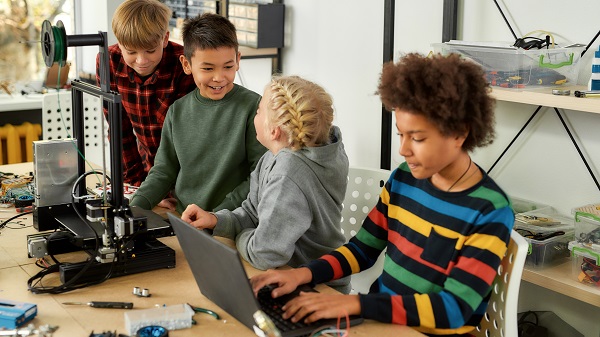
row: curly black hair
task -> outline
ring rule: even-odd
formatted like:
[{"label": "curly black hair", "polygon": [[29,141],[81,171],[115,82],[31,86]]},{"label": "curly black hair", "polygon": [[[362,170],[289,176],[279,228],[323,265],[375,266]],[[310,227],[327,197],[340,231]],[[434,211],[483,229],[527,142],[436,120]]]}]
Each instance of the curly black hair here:
[{"label": "curly black hair", "polygon": [[438,54],[428,57],[415,53],[408,53],[396,63],[389,62],[384,64],[378,87],[378,93],[386,109],[391,110],[397,109],[424,116],[438,128],[443,135],[450,136],[468,133],[462,147],[468,151],[491,144],[495,136],[494,126],[495,122],[494,115],[495,99],[489,95],[491,89],[485,78],[483,69],[478,65],[455,54],[445,56]]}]

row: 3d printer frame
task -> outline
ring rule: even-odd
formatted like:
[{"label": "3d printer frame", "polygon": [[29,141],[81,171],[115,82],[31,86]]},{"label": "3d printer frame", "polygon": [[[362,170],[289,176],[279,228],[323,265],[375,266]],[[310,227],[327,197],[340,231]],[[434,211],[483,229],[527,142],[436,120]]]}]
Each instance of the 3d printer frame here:
[{"label": "3d printer frame", "polygon": [[[60,279],[62,283],[76,284],[87,283],[118,276],[163,268],[175,267],[175,251],[155,238],[173,235],[170,225],[161,217],[152,212],[129,206],[123,192],[122,141],[122,112],[121,95],[110,90],[109,59],[106,32],[100,32],[96,35],[74,36],[66,36],[61,21],[54,28],[46,20],[42,27],[42,50],[46,64],[61,63],[66,56],[66,46],[100,45],[100,87],[77,80],[72,80],[72,106],[73,136],[77,153],[77,177],[85,176],[85,135],[83,93],[99,97],[106,110],[109,127],[110,169],[111,194],[101,199],[92,199],[80,198],[69,203],[51,204],[34,202],[34,227],[39,231],[57,230],[64,235],[51,235],[55,233],[41,233],[28,236],[28,249],[30,257],[59,254],[77,250],[86,250],[95,261],[88,267],[89,261],[60,265]],[[82,183],[73,186],[73,198],[88,195],[85,178]],[[36,192],[36,202],[41,196]],[[57,40],[63,41],[55,46]],[[102,236],[102,243],[98,242]]]}]

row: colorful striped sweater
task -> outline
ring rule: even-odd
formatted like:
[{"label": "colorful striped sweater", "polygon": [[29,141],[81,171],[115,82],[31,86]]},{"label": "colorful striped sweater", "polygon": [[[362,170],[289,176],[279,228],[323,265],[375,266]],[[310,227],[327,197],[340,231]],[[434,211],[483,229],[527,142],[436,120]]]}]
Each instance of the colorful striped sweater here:
[{"label": "colorful striped sweater", "polygon": [[461,335],[469,332],[480,322],[486,309],[492,283],[501,260],[506,251],[514,221],[514,217],[508,197],[486,173],[478,184],[462,192],[447,192],[437,189],[426,179],[420,180],[413,177],[407,165],[403,163],[393,173],[383,189],[376,207],[372,209],[359,232],[345,245],[309,264],[315,283],[322,283],[364,270],[372,266],[382,251],[387,248],[382,275],[372,284],[369,294],[359,294],[363,317],[380,321],[411,326],[428,335]]}]

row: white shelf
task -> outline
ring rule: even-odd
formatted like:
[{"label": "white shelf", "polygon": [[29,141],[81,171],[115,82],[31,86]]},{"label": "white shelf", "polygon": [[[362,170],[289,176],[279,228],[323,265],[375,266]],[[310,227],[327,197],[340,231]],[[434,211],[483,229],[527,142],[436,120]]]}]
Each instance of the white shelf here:
[{"label": "white shelf", "polygon": [[600,308],[600,288],[595,287],[578,282],[572,272],[572,265],[570,260],[561,264],[540,269],[525,268],[523,272],[522,279],[523,280],[564,295],[590,304]]},{"label": "white shelf", "polygon": [[525,90],[521,91],[511,89],[493,88],[491,95],[499,101],[503,101],[560,108],[564,109],[589,112],[600,114],[600,98],[579,98],[574,96],[574,90],[588,90],[583,86],[573,86],[569,87],[559,88],[571,90],[571,96],[552,95],[552,88],[547,88],[536,90]]},{"label": "white shelf", "polygon": [[9,111],[16,111],[41,109],[42,105],[43,95],[39,94],[21,95],[20,93],[16,93],[11,96],[7,94],[0,94],[0,112]]}]

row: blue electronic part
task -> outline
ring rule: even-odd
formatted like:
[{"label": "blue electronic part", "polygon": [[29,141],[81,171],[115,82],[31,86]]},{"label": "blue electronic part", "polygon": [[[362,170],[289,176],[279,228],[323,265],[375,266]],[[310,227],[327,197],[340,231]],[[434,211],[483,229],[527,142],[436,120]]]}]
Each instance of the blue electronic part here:
[{"label": "blue electronic part", "polygon": [[36,304],[27,303],[8,300],[0,299],[0,328],[14,329],[22,325],[31,320],[36,316],[37,312],[37,308]]}]

